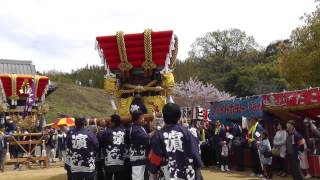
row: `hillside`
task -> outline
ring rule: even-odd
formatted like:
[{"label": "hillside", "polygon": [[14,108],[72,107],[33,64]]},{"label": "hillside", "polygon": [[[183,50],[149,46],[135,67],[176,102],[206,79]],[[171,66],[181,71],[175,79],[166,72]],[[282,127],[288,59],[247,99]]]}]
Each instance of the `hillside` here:
[{"label": "hillside", "polygon": [[46,114],[46,118],[47,122],[50,122],[56,118],[58,113],[63,114],[67,114],[71,115],[82,114],[88,117],[102,117],[110,115],[113,112],[111,108],[110,102],[108,102],[107,97],[104,93],[104,90],[95,88],[83,87],[78,86],[71,84],[59,83],[57,90],[53,92],[47,97],[46,102],[50,105],[50,109],[48,114]]}]

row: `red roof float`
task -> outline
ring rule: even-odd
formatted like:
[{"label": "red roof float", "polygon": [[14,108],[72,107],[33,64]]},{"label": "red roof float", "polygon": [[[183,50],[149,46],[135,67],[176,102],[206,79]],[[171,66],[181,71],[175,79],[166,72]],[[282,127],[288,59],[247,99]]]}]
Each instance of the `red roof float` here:
[{"label": "red roof float", "polygon": [[37,101],[40,101],[42,96],[45,95],[45,92],[47,88],[49,81],[48,77],[44,76],[23,75],[9,74],[1,74],[0,77],[2,84],[4,90],[5,96],[11,99],[16,100],[20,99],[20,98],[28,96],[29,95],[25,94],[23,88],[29,88],[32,83],[34,83],[35,92],[35,96]]},{"label": "red roof float", "polygon": [[123,34],[123,32],[117,32],[117,34],[112,36],[104,36],[96,37],[97,45],[98,50],[101,57],[104,61],[107,67],[112,71],[128,71],[133,68],[144,68],[145,70],[157,68],[162,68],[166,66],[166,64],[170,63],[170,59],[175,53],[171,52],[174,50],[174,42],[175,38],[172,31],[164,31],[154,32],[148,29],[143,32],[145,33],[129,34]]}]

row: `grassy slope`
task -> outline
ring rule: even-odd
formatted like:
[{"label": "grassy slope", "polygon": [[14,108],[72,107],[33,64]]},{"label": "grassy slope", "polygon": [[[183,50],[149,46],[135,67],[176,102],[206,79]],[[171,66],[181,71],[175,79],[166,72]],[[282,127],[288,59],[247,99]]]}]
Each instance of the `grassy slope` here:
[{"label": "grassy slope", "polygon": [[49,113],[46,114],[46,118],[47,122],[50,122],[56,118],[58,113],[71,115],[82,114],[88,117],[93,117],[91,116],[100,117],[104,117],[110,115],[112,112],[110,104],[107,100],[107,98],[102,89],[91,88],[87,87],[82,87],[76,86],[72,84],[58,84],[58,89],[52,93],[47,97],[46,102],[49,103],[50,108]]}]

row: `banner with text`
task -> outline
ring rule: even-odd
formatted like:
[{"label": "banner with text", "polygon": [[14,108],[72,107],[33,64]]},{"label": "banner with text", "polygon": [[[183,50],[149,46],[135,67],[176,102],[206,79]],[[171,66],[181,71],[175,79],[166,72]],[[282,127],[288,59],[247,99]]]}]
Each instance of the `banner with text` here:
[{"label": "banner with text", "polygon": [[261,97],[260,96],[258,97],[254,97],[238,99],[231,100],[218,102],[211,103],[210,110],[209,118],[212,120],[218,120],[235,119],[239,119],[243,116],[248,117],[261,117],[263,114],[263,101]]}]

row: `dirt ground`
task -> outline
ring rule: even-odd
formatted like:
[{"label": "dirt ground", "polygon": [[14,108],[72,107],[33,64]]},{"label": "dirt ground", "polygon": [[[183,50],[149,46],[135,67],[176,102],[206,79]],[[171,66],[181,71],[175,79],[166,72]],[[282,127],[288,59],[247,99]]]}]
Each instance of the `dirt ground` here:
[{"label": "dirt ground", "polygon": [[[6,171],[2,173],[0,171],[0,180],[66,180],[66,173],[64,169],[64,168],[59,165],[57,165],[47,169],[40,169],[37,167],[32,167],[32,169],[28,169],[22,168],[22,170],[17,171],[13,171],[11,167],[6,168]],[[237,173],[239,172],[224,173],[217,171],[219,170],[213,169],[205,169],[202,171],[205,180],[215,180],[213,179],[220,180],[257,180],[261,178],[253,178],[248,176],[249,172]],[[272,179],[277,180],[288,180],[292,179],[291,177],[283,178],[281,178],[276,176]]]}]

